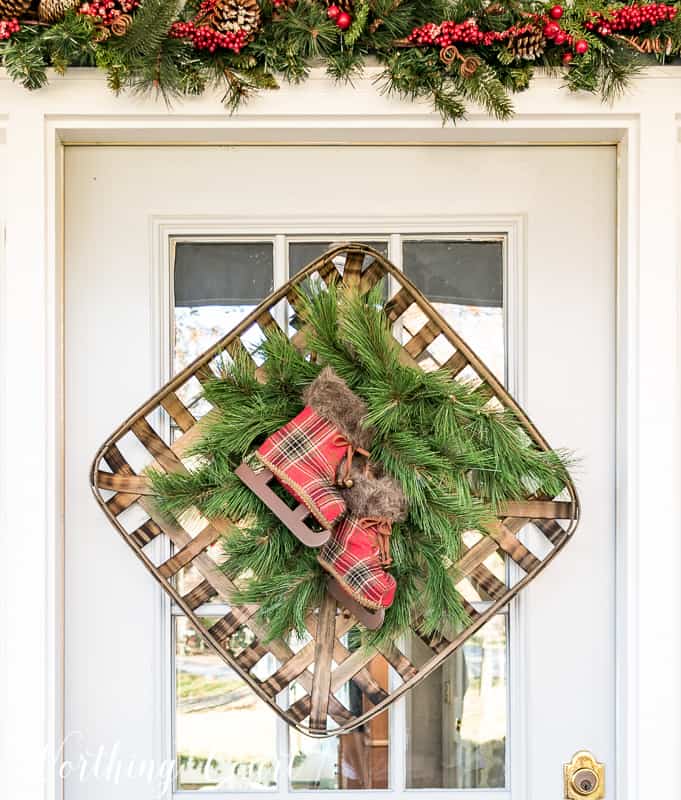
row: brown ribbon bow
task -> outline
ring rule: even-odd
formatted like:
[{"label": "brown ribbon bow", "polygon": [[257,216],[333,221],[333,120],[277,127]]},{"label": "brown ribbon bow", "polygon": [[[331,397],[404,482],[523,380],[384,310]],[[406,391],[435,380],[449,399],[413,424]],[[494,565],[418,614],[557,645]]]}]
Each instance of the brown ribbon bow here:
[{"label": "brown ribbon bow", "polygon": [[390,555],[390,538],[392,531],[392,520],[386,517],[364,517],[359,520],[359,524],[363,527],[373,530],[376,535],[378,543],[382,566],[388,566],[392,563],[392,559]]},{"label": "brown ribbon bow", "polygon": [[342,476],[339,477],[338,484],[349,488],[353,485],[350,476],[354,455],[357,453],[367,458],[364,470],[365,477],[368,474],[370,453],[363,448],[354,446],[343,434],[336,434],[333,440],[333,445],[337,447],[346,447],[345,465]]}]

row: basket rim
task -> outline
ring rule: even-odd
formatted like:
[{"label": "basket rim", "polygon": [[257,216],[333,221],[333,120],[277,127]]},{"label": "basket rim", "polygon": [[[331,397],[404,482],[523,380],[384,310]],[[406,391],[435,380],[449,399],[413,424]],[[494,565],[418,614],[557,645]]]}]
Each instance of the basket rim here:
[{"label": "basket rim", "polygon": [[571,513],[568,526],[555,542],[552,550],[531,570],[510,587],[444,648],[427,660],[417,673],[389,692],[385,698],[349,722],[331,730],[319,731],[297,721],[258,685],[247,670],[234,660],[201,623],[194,611],[171,584],[160,580],[155,566],[141,548],[136,547],[115,515],[110,511],[97,483],[99,468],[107,453],[136,423],[158,408],[164,398],[171,394],[249,328],[266,312],[288,295],[291,291],[335,257],[354,253],[372,257],[384,272],[394,278],[400,290],[406,289],[422,312],[439,326],[440,330],[486,383],[500,402],[515,413],[519,422],[537,446],[546,451],[552,449],[528,415],[479,356],[466,343],[406,275],[387,258],[370,246],[359,242],[340,242],[331,247],[267,297],[237,325],[158,390],[134,411],[107,437],[94,456],[89,473],[90,488],[96,501],[110,522],[149,571],[182,609],[187,617],[221,658],[245,680],[249,687],[292,727],[311,738],[327,738],[352,731],[383,711],[431,674],[457,649],[515,597],[546,568],[572,537],[579,523],[581,512],[580,500],[571,476],[567,476],[565,488],[570,496]]}]

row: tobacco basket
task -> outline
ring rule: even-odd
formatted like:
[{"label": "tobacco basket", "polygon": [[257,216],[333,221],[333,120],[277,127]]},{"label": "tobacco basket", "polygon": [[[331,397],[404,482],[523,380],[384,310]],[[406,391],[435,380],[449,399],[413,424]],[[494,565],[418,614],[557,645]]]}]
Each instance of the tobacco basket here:
[{"label": "tobacco basket", "polygon": [[[378,252],[360,243],[335,246],[262,302],[241,324],[162,388],[119,427],[100,448],[92,465],[91,482],[96,501],[133,552],[184,613],[205,642],[278,714],[302,733],[321,738],[351,731],[371,719],[420,682],[535,578],[563,548],[578,524],[579,504],[574,486],[568,482],[559,498],[529,496],[525,501],[508,503],[495,526],[466,540],[464,553],[455,567],[469,597],[461,591],[470,620],[465,629],[425,639],[429,656],[414,664],[397,642],[375,649],[348,650],[345,635],[355,623],[329,593],[308,621],[310,640],[295,650],[289,642],[277,640],[262,644],[263,633],[254,617],[257,606],[230,606],[233,584],[216,566],[212,547],[231,524],[227,519],[184,526],[167,522],[155,512],[150,486],[142,471],[148,466],[169,471],[184,471],[183,454],[200,433],[202,423],[187,406],[202,384],[216,376],[217,360],[247,350],[247,345],[273,324],[285,327],[294,345],[304,349],[305,332],[286,323],[296,303],[295,287],[307,279],[357,286],[364,292],[384,277],[390,293],[386,309],[401,344],[404,361],[427,369],[442,365],[458,380],[481,380],[492,397],[515,411],[524,429],[539,448],[549,449],[545,440],[497,379],[411,282]],[[201,605],[214,599],[229,606],[228,612],[208,627],[196,612]],[[383,658],[393,668],[393,689],[379,685],[370,666],[374,658]],[[277,669],[266,677],[257,677],[253,669],[269,653],[276,659]],[[195,579],[190,591],[179,592],[177,576],[191,567]],[[136,449],[137,471],[123,454],[132,440]],[[351,683],[355,700],[344,704],[340,689]],[[470,593],[490,605],[477,612],[470,601]],[[514,568],[500,571],[489,566],[494,558]],[[233,645],[234,633],[245,633],[240,650]],[[522,541],[531,528],[532,548]],[[443,350],[449,354],[443,361],[436,358]],[[161,563],[153,555],[166,551]]]}]

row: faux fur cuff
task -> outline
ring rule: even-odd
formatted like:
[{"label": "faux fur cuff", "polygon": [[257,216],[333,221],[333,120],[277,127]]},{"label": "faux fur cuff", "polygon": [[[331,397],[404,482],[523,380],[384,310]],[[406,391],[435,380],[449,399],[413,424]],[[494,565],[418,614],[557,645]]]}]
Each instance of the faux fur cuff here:
[{"label": "faux fur cuff", "polygon": [[365,404],[330,367],[326,367],[303,393],[303,399],[306,405],[310,406],[322,417],[335,425],[341,432],[354,446],[368,449],[371,443],[372,431],[363,425],[362,421],[367,413],[367,408]]},{"label": "faux fur cuff", "polygon": [[361,467],[353,467],[350,476],[352,483],[351,488],[340,490],[350,512],[361,517],[385,517],[395,522],[404,520],[407,515],[407,502],[401,487],[392,477],[386,475],[379,477],[365,476]]}]

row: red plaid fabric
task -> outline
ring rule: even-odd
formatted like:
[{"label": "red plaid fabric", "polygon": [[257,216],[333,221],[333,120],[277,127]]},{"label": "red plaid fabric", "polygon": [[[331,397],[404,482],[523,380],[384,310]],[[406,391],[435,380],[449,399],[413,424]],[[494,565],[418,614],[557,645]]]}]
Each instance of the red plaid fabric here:
[{"label": "red plaid fabric", "polygon": [[336,578],[347,592],[363,606],[370,609],[387,608],[392,604],[397,584],[393,576],[383,569],[378,538],[376,531],[354,515],[348,515],[338,526],[327,543],[323,547],[318,559],[323,568]]},{"label": "red plaid fabric", "polygon": [[331,528],[336,520],[346,511],[346,505],[335,484],[336,468],[346,453],[348,444],[337,428],[317,414],[311,407],[306,407],[301,413],[270,437],[256,452],[256,456],[277,478],[296,500],[306,506],[324,528]]}]

